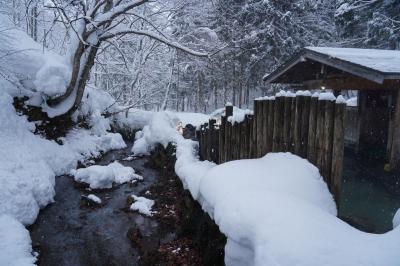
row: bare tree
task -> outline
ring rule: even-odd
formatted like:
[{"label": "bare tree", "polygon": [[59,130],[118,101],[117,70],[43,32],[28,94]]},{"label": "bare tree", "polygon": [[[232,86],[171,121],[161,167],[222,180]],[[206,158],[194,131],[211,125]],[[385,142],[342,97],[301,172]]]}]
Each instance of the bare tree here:
[{"label": "bare tree", "polygon": [[[191,50],[175,42],[170,40],[154,26],[152,31],[135,28],[135,24],[129,23],[128,16],[134,16],[139,20],[144,20],[148,23],[151,23],[149,18],[142,17],[134,12],[145,5],[150,4],[148,0],[91,0],[72,1],[52,0],[52,5],[47,7],[54,9],[58,12],[62,22],[72,32],[71,36],[73,40],[69,50],[71,58],[72,73],[67,88],[63,94],[48,100],[48,104],[54,109],[53,116],[70,115],[76,111],[81,103],[85,88],[87,82],[97,54],[103,43],[117,37],[132,34],[148,37],[166,45],[173,47],[195,56],[207,56],[207,54]],[[151,3],[155,12],[157,12],[157,3]]]}]

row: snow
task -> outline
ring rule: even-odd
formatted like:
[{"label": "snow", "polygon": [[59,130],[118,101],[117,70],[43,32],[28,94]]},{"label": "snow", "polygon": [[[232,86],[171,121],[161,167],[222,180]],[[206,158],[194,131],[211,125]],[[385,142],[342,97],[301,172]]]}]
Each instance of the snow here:
[{"label": "snow", "polygon": [[[151,139],[151,136],[159,136],[166,132],[162,141],[165,145],[168,141],[175,142],[177,159],[175,169],[184,186],[202,206],[227,237],[227,243],[225,249],[225,265],[282,265],[314,266],[325,265],[329,266],[346,265],[357,266],[400,265],[400,257],[398,253],[400,242],[399,211],[393,221],[397,227],[385,234],[378,235],[361,232],[336,217],[336,207],[333,199],[317,168],[304,159],[289,153],[271,153],[259,159],[233,161],[219,165],[206,161],[199,161],[197,153],[198,142],[185,139],[177,133],[168,121],[163,122],[164,128],[151,126],[155,122],[160,123],[159,119],[175,119],[162,114],[155,114],[159,117],[151,121],[147,132],[138,139],[141,146],[146,143],[153,146],[157,139]],[[159,132],[150,132],[153,128]]]},{"label": "snow", "polygon": [[339,95],[336,99],[336,103],[339,104],[341,104],[346,103],[347,105],[347,102],[345,98],[341,95]]},{"label": "snow", "polygon": [[347,105],[353,107],[359,106],[358,105],[358,98],[356,97],[351,97],[353,98],[349,98],[347,101]]},{"label": "snow", "polygon": [[[120,134],[93,132],[91,130],[77,129],[71,131],[64,138],[60,138],[64,145],[61,145],[33,134],[34,124],[27,121],[26,117],[17,114],[12,104],[12,96],[0,90],[0,140],[0,216],[13,217],[8,219],[4,218],[0,219],[0,247],[3,243],[7,243],[7,248],[0,248],[0,261],[0,265],[31,265],[34,261],[28,251],[29,257],[20,250],[30,248],[29,233],[26,238],[23,231],[18,229],[26,225],[30,225],[35,221],[40,209],[52,202],[55,195],[54,186],[56,176],[68,173],[77,166],[77,161],[84,161],[92,157],[96,157],[109,150],[127,147]],[[10,228],[10,235],[4,235],[2,228]],[[4,259],[10,258],[16,263],[2,263]],[[7,252],[14,249],[16,252]],[[3,256],[3,250],[7,255]]]},{"label": "snow", "polygon": [[233,124],[236,123],[240,123],[244,121],[246,115],[252,115],[253,113],[253,111],[248,109],[244,110],[240,109],[235,109],[238,111],[234,112],[236,111],[233,112],[233,116],[228,117],[227,120],[228,121]]},{"label": "snow", "polygon": [[131,109],[127,112],[122,112],[114,116],[114,124],[118,126],[119,128],[126,129],[136,130],[141,129],[149,123],[153,116],[154,112],[147,111],[136,109]]},{"label": "snow", "polygon": [[306,49],[330,56],[331,57],[336,58],[373,69],[381,72],[390,73],[400,73],[400,50],[390,50],[368,49],[346,48],[319,47],[306,47]]},{"label": "snow", "polygon": [[318,98],[320,93],[318,92],[314,92],[311,97],[316,98]]},{"label": "snow", "polygon": [[101,204],[102,202],[102,200],[97,196],[93,194],[89,194],[87,197],[88,199],[98,204]]},{"label": "snow", "polygon": [[113,183],[121,184],[125,183],[134,179],[142,180],[143,178],[139,175],[135,174],[134,169],[130,167],[126,167],[116,161],[106,166],[95,165],[85,168],[78,169],[76,170],[72,170],[71,173],[74,177],[75,181],[89,184],[91,189],[99,189],[112,188]]},{"label": "snow", "polygon": [[138,212],[147,216],[152,216],[153,213],[152,210],[151,210],[155,202],[153,201],[155,200],[148,199],[144,197],[139,197],[135,195],[131,195],[135,202],[130,206],[130,209],[133,211],[138,211]]},{"label": "snow", "polygon": [[275,100],[275,96],[262,96],[264,97],[259,97],[255,99],[256,101],[269,100]]},{"label": "snow", "polygon": [[336,98],[333,93],[329,92],[322,92],[324,93],[320,93],[318,97],[319,100],[334,101],[336,101]]},{"label": "snow", "polygon": [[30,237],[29,232],[23,225],[13,218],[9,216],[0,214],[0,265],[9,266],[31,266],[35,265],[36,258],[32,254],[31,241]]},{"label": "snow", "polygon": [[9,81],[0,78],[0,83],[1,87],[14,96],[23,94],[32,97],[37,94],[40,98],[42,95],[53,96],[64,93],[70,76],[71,70],[65,59],[61,56],[51,51],[43,50],[42,46],[31,39],[26,33],[10,24],[5,16],[0,13],[0,49],[0,62],[2,72],[8,76]]},{"label": "snow", "polygon": [[400,225],[400,208],[396,213],[393,219],[393,228],[399,227]]},{"label": "snow", "polygon": [[278,93],[276,93],[275,97],[295,97],[297,94],[294,93],[289,91],[280,90]]},{"label": "snow", "polygon": [[184,127],[188,124],[190,124],[197,128],[198,127],[202,124],[203,124],[209,121],[210,117],[210,116],[205,114],[199,113],[192,113],[178,112],[174,114],[179,118],[179,119]]},{"label": "snow", "polygon": [[312,95],[310,91],[306,90],[305,91],[299,90],[300,91],[296,91],[296,96],[310,96]]},{"label": "snow", "polygon": [[[0,180],[0,217],[11,217],[0,219],[0,265],[33,265],[34,259],[30,254],[22,251],[30,249],[30,241],[29,234],[25,237],[26,232],[18,229],[34,222],[40,210],[54,201],[55,192],[54,188],[56,176],[66,174],[76,168],[78,161],[83,162],[92,157],[97,157],[108,150],[127,147],[121,135],[107,132],[108,122],[101,118],[95,108],[87,108],[93,114],[90,121],[92,129],[73,129],[64,137],[59,139],[63,145],[34,134],[35,126],[33,122],[28,122],[26,117],[16,113],[12,104],[13,96],[32,95],[25,90],[21,90],[17,85],[4,83],[0,78],[1,86],[7,84],[0,92]],[[95,99],[96,92],[88,90]],[[8,236],[1,229],[11,231]],[[7,248],[1,248],[3,243],[7,243]],[[26,60],[32,60],[28,55]],[[93,105],[93,103],[83,103],[89,105]],[[10,253],[9,250],[16,250]],[[3,264],[3,259],[7,261]]]}]

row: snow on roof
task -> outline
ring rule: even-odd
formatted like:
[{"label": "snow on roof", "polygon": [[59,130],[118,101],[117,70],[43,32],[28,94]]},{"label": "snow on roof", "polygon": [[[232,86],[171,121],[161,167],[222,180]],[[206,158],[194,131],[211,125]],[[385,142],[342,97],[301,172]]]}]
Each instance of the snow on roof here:
[{"label": "snow on roof", "polygon": [[318,47],[306,47],[306,49],[332,57],[352,63],[373,69],[381,72],[390,73],[400,73],[400,50],[391,50],[369,49],[347,48]]}]

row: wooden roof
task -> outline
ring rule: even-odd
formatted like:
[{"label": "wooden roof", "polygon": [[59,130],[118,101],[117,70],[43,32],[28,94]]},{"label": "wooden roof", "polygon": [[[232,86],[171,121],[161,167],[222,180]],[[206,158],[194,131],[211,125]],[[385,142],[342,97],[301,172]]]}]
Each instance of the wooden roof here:
[{"label": "wooden roof", "polygon": [[269,83],[277,83],[314,89],[320,86],[325,86],[332,89],[400,89],[400,51],[396,50],[363,49],[349,48],[311,47],[306,47],[300,52],[283,65],[270,74],[266,75],[263,80]]}]

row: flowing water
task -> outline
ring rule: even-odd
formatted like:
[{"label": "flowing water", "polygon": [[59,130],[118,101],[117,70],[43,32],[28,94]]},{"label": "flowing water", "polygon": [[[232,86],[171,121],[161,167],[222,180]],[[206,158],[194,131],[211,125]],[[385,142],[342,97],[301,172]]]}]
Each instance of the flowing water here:
[{"label": "flowing water", "polygon": [[[125,211],[127,197],[131,194],[137,194],[152,185],[158,177],[157,172],[144,166],[147,158],[139,158],[132,161],[121,161],[129,155],[130,148],[112,151],[104,155],[96,164],[105,166],[116,159],[125,166],[130,166],[144,177],[144,181],[139,183],[136,187],[128,184],[121,185],[109,190],[97,191],[89,191],[83,187],[76,184],[71,176],[57,176],[55,189],[56,193],[55,202],[41,211],[35,224],[30,227],[33,248],[39,252],[39,265],[75,266],[84,265],[137,265],[138,251],[132,244],[127,236],[128,230],[133,227],[139,229],[143,236],[152,234],[157,230],[158,224],[156,220],[131,212]],[[92,193],[103,199],[104,206],[93,208],[80,206],[81,196]]]}]

